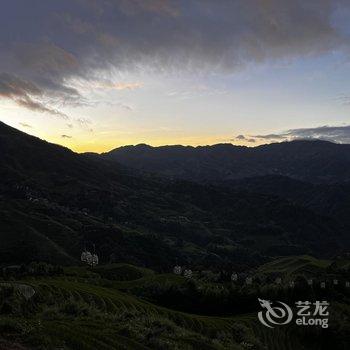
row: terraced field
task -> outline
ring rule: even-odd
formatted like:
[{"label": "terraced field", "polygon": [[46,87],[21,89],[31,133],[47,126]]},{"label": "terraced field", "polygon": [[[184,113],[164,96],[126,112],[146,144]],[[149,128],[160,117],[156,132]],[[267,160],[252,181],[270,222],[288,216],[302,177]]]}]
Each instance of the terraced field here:
[{"label": "terraced field", "polygon": [[[76,301],[84,301],[93,305],[102,312],[107,313],[115,313],[132,312],[150,315],[156,317],[166,318],[173,321],[179,326],[191,330],[195,332],[204,333],[219,331],[232,331],[233,325],[237,322],[237,318],[228,318],[210,317],[187,314],[171,310],[146,302],[115,289],[99,287],[82,283],[63,280],[49,279],[45,279],[44,283],[39,280],[30,283],[36,290],[38,294],[44,298],[53,299],[57,301],[73,299]],[[135,285],[138,281],[133,281]]]},{"label": "terraced field", "polygon": [[[73,267],[65,270],[64,276],[48,277],[28,277],[22,280],[8,283],[20,283],[30,286],[35,290],[35,294],[31,299],[26,301],[25,307],[21,309],[22,315],[17,312],[19,303],[16,301],[13,315],[0,314],[0,339],[12,339],[30,349],[56,349],[109,350],[130,349],[134,350],[157,349],[161,350],[172,349],[242,350],[246,349],[265,350],[319,350],[321,339],[314,338],[313,343],[305,345],[302,341],[303,336],[292,326],[270,329],[263,326],[258,322],[256,314],[242,314],[232,317],[218,317],[198,315],[177,311],[151,303],[127,292],[129,288],[140,287],[150,282],[183,284],[187,281],[182,277],[172,274],[155,274],[148,270],[133,271],[140,278],[124,281],[108,280],[107,286],[100,285],[104,282],[97,269],[92,271],[84,267]],[[276,265],[281,268],[290,268],[296,262],[292,260],[282,260]],[[107,268],[119,271],[123,268],[130,272],[135,268],[123,265],[115,265]],[[264,269],[273,267],[266,265]]]},{"label": "terraced field", "polygon": [[[41,278],[26,280],[26,284],[32,286],[36,292],[35,297],[41,305],[46,305],[47,309],[54,308],[67,302],[90,305],[95,311],[96,317],[62,317],[39,315],[27,321],[31,327],[36,327],[39,321],[41,332],[53,342],[69,349],[153,349],[139,340],[135,339],[135,335],[124,326],[124,321],[141,322],[151,329],[156,324],[153,337],[157,337],[157,332],[170,333],[168,342],[169,348],[189,349],[223,349],[228,348],[214,339],[224,333],[232,334],[232,341],[229,349],[241,349],[240,343],[241,339],[233,340],[233,334],[237,333],[237,325],[246,319],[199,316],[175,311],[158,306],[122,292],[113,286],[112,288],[105,288],[77,281],[78,279],[70,277],[63,278]],[[139,280],[126,282],[118,282],[125,288],[125,283],[132,284],[141,283],[148,279],[154,278],[154,276],[145,276]],[[175,341],[173,332],[182,336],[176,338],[177,347],[171,347],[171,343]],[[170,275],[161,275],[158,280],[163,281],[174,276]],[[19,325],[24,320],[17,319]],[[163,344],[156,348],[162,348]]]},{"label": "terraced field", "polygon": [[324,272],[326,268],[330,266],[331,261],[327,260],[321,260],[314,258],[310,256],[304,255],[305,256],[286,257],[277,259],[260,267],[258,272],[280,272],[289,275],[304,272],[308,274],[314,274],[320,272]]}]

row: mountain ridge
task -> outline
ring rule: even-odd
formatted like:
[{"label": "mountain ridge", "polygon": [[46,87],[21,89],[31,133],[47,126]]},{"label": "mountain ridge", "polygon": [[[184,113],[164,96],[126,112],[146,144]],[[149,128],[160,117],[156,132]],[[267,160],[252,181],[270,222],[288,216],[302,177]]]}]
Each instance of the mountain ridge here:
[{"label": "mountain ridge", "polygon": [[200,146],[196,147],[186,146],[165,146],[155,147],[142,145],[132,146],[125,146],[100,155],[103,158],[116,161],[129,167],[170,177],[205,183],[219,183],[223,181],[232,180],[248,177],[252,177],[268,175],[282,175],[310,182],[336,182],[350,179],[350,144],[337,144],[320,140],[294,140],[296,141],[276,143],[254,147],[237,146],[230,144],[221,144],[210,146]]},{"label": "mountain ridge", "polygon": [[100,154],[104,154],[123,149],[141,148],[148,149],[176,148],[191,149],[198,149],[223,147],[227,146],[231,148],[254,149],[262,148],[267,147],[274,145],[288,144],[295,143],[310,143],[327,144],[344,146],[350,144],[338,143],[326,140],[318,139],[293,139],[295,140],[276,142],[269,143],[258,145],[249,146],[243,145],[236,145],[230,142],[226,142],[218,143],[210,145],[195,145],[171,144],[167,144],[158,146],[154,146],[146,143],[131,144],[119,146],[112,149],[108,151],[99,153]]}]

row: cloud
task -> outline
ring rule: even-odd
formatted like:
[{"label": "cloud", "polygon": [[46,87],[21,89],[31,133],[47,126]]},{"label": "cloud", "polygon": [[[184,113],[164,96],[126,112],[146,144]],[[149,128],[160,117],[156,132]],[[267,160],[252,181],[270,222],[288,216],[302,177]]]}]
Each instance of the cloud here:
[{"label": "cloud", "polygon": [[64,119],[69,119],[69,117],[65,114],[55,109],[50,108],[46,106],[41,102],[35,101],[33,100],[29,97],[23,97],[25,98],[15,99],[15,100],[18,105],[24,107],[33,111],[36,111],[46,113],[63,118]]},{"label": "cloud", "polygon": [[84,118],[79,118],[75,119],[75,121],[79,126],[81,128],[86,130],[90,132],[92,132],[94,131],[92,127],[91,126],[92,123],[91,120]]},{"label": "cloud", "polygon": [[61,138],[71,139],[72,137],[73,136],[63,134],[62,136],[61,134]]},{"label": "cloud", "polygon": [[281,140],[285,139],[286,135],[287,134],[267,134],[265,135],[254,135],[253,137],[258,139],[275,140]]},{"label": "cloud", "polygon": [[208,97],[218,95],[224,95],[228,93],[228,90],[224,89],[219,89],[211,87],[207,85],[196,85],[190,87],[186,89],[173,90],[169,92],[166,93],[166,96],[171,97],[175,97],[179,98],[183,100],[194,98],[203,97]]},{"label": "cloud", "polygon": [[293,129],[288,131],[286,135],[293,139],[318,139],[330,141],[340,143],[350,143],[350,124],[345,126],[324,126],[313,128],[309,128]]},{"label": "cloud", "polygon": [[45,76],[49,73],[50,75],[59,77],[62,73],[71,72],[75,71],[79,68],[79,64],[75,56],[62,48],[51,43],[43,42],[37,43],[18,43],[11,46],[13,55],[23,69],[27,69],[35,74],[39,74]]},{"label": "cloud", "polygon": [[32,128],[32,126],[26,123],[22,122],[18,123],[23,127],[28,128]]},{"label": "cloud", "polygon": [[306,140],[310,139],[313,140],[324,140],[339,143],[350,143],[350,125],[338,126],[329,126],[325,125],[327,126],[323,126],[312,128],[305,128],[291,129],[285,132],[278,134],[256,135],[251,137],[257,140],[279,141]]},{"label": "cloud", "polygon": [[121,109],[123,109],[127,111],[132,111],[135,109],[132,106],[119,101],[114,101],[104,100],[100,99],[102,100],[92,101],[90,102],[90,106],[94,106],[103,105],[113,107],[117,107]]},{"label": "cloud", "polygon": [[144,84],[140,83],[116,83],[112,85],[111,88],[118,90],[132,90],[140,88]]},{"label": "cloud", "polygon": [[76,118],[76,122],[80,125],[78,126],[85,127],[90,127],[88,126],[92,123],[89,119],[83,118],[78,118],[77,120]]},{"label": "cloud", "polygon": [[27,97],[29,95],[33,95],[38,96],[42,94],[42,92],[37,86],[30,82],[19,78],[13,75],[6,73],[0,73],[0,96],[3,97],[12,99],[21,98]]},{"label": "cloud", "polygon": [[41,101],[44,97],[44,93],[41,89],[31,82],[21,79],[13,75],[6,73],[0,73],[0,97],[10,99],[14,101],[18,105],[26,108],[33,111],[44,112],[53,115],[68,119],[69,117],[65,114],[44,104],[45,103]]},{"label": "cloud", "polygon": [[[137,67],[144,64],[151,64],[154,68],[163,69],[169,68],[169,64],[179,67],[219,68],[232,69],[252,61],[263,61],[270,58],[280,58],[324,52],[339,47],[343,42],[342,36],[332,23],[332,16],[340,2],[336,0],[310,0],[306,2],[302,0],[270,0],[266,1],[256,0],[217,1],[213,0],[116,0],[64,0],[54,3],[38,2],[35,7],[30,5],[22,5],[28,16],[36,14],[36,21],[27,22],[23,21],[18,6],[19,0],[4,0],[2,4],[1,21],[7,30],[2,32],[2,40],[5,45],[5,50],[28,69],[43,73],[59,76],[79,73],[88,74],[91,69],[104,67],[107,63],[110,67],[124,68]],[[21,37],[24,42],[13,45],[12,41],[14,37]],[[110,40],[101,40],[102,36]]]},{"label": "cloud", "polygon": [[121,82],[117,83],[110,81],[97,81],[92,84],[92,87],[100,89],[123,90],[133,90],[141,88],[143,85],[143,83],[137,82]]},{"label": "cloud", "polygon": [[118,103],[117,105],[121,108],[128,111],[133,111],[133,107],[132,107],[129,105],[127,105],[123,103]]},{"label": "cloud", "polygon": [[[34,7],[31,2],[17,0],[3,0],[1,4],[0,21],[2,25],[0,36],[0,71],[16,77],[27,84],[26,95],[19,100],[22,106],[44,112],[52,109],[54,115],[63,106],[89,106],[81,90],[75,86],[75,81],[91,82],[98,81],[102,87],[106,82],[100,76],[111,77],[111,81],[121,72],[137,71],[168,72],[173,70],[205,74],[214,74],[218,72],[232,72],[253,63],[289,59],[301,56],[319,55],[324,53],[348,49],[348,37],[335,26],[333,19],[335,12],[350,5],[342,0],[249,0],[219,0],[82,0],[36,1]],[[119,90],[129,90],[139,88],[142,84],[117,82],[104,87]],[[39,100],[39,96],[45,96],[45,100]],[[9,98],[3,93],[0,97]],[[34,89],[30,94],[28,89]]]},{"label": "cloud", "polygon": [[229,140],[232,141],[244,141],[250,143],[254,143],[256,142],[255,138],[248,138],[242,134],[239,135],[235,137],[236,138]]},{"label": "cloud", "polygon": [[350,105],[350,96],[345,94],[340,94],[339,96],[334,99],[338,101],[343,105]]}]

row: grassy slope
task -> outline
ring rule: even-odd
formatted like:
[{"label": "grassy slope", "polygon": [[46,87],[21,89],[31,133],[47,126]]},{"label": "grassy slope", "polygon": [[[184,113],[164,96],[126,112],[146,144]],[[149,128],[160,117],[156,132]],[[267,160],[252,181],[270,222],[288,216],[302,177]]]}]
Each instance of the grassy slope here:
[{"label": "grassy slope", "polygon": [[263,265],[259,268],[259,272],[267,273],[272,272],[280,272],[284,274],[289,275],[304,272],[309,273],[313,273],[323,271],[331,265],[331,261],[327,260],[322,260],[314,258],[310,256],[305,255],[303,256],[296,256],[286,257],[280,258],[268,263]]},{"label": "grassy slope", "polygon": [[[100,349],[104,350],[123,349],[213,349],[242,349],[249,348],[249,341],[254,342],[254,349],[283,350],[309,350],[319,349],[318,338],[313,337],[314,344],[301,344],[299,339],[304,339],[293,326],[269,329],[261,325],[257,320],[256,314],[244,314],[233,317],[219,317],[201,316],[173,310],[156,305],[124,292],[127,288],[140,287],[146,283],[155,281],[161,284],[171,281],[180,284],[186,281],[183,277],[171,274],[155,274],[150,270],[126,264],[113,264],[106,266],[101,266],[92,271],[84,267],[67,267],[63,277],[45,277],[27,278],[22,282],[31,285],[36,291],[35,299],[40,308],[26,317],[7,317],[0,314],[0,341],[2,334],[9,335],[17,332],[23,335],[22,342],[30,341],[33,330],[38,334],[64,349],[81,349],[85,350]],[[282,258],[261,267],[262,272],[282,271],[287,274],[291,274],[302,269],[312,266],[323,269],[330,265],[329,261],[317,260],[308,256]],[[47,316],[44,311],[64,305],[67,301],[91,306],[95,313],[81,316],[55,314]],[[105,271],[116,273],[105,288],[95,283]],[[129,280],[117,280],[123,271],[131,276]],[[220,340],[223,334],[230,339],[229,343]],[[48,346],[40,349],[52,349]],[[46,305],[43,309],[39,305]]]},{"label": "grassy slope", "polygon": [[[82,300],[95,305],[101,312],[111,314],[123,314],[127,313],[145,315],[154,321],[161,320],[170,321],[181,329],[186,329],[190,334],[211,334],[224,331],[231,332],[233,326],[237,320],[233,318],[226,318],[198,316],[179,312],[160,307],[126,294],[114,288],[105,288],[65,279],[56,279],[45,278],[25,282],[34,287],[40,297],[44,299],[52,299],[56,302],[73,299],[77,301]],[[122,325],[111,324],[98,320],[87,319],[75,319],[41,320],[46,335],[51,337],[59,343],[64,340],[67,346],[72,349],[147,349],[147,347],[128,337],[119,335]],[[199,347],[203,349],[220,349],[221,347],[203,343],[194,337],[189,336],[179,340],[179,345],[184,341],[190,348]],[[159,279],[164,280],[164,276]]]},{"label": "grassy slope", "polygon": [[[80,278],[65,277],[61,278],[42,278],[27,280],[26,283],[34,287],[39,298],[43,300],[53,300],[57,303],[67,300],[84,301],[92,304],[104,314],[117,315],[129,314],[138,315],[146,315],[150,323],[159,322],[170,322],[178,328],[182,335],[177,341],[178,349],[242,349],[240,336],[236,338],[236,344],[231,344],[227,347],[215,342],[211,343],[210,337],[217,337],[219,333],[235,334],[242,326],[246,329],[252,338],[261,338],[266,344],[281,344],[288,341],[288,334],[283,330],[278,331],[278,336],[280,340],[276,343],[276,339],[259,325],[256,320],[256,315],[241,315],[237,317],[216,317],[200,316],[172,310],[158,306],[124,293],[118,289],[143,284],[141,283],[155,279],[161,283],[169,279],[180,283],[184,278],[173,275],[154,275],[147,273],[141,278],[133,281],[114,282],[112,288],[105,288],[87,283],[80,282]],[[148,347],[136,340],[129,333],[123,334],[122,324],[89,318],[74,318],[62,319],[40,319],[40,325],[44,334],[54,340],[59,344],[63,343],[70,349],[147,349]],[[83,275],[85,269],[80,269],[79,274]],[[268,350],[277,349],[269,346]],[[33,319],[29,322],[39,322]],[[182,334],[185,329],[187,334]]]}]

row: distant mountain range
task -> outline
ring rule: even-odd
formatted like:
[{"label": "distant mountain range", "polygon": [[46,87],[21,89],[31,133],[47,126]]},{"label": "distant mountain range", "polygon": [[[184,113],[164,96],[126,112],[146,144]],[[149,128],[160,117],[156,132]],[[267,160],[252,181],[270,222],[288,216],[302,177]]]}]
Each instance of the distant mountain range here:
[{"label": "distant mountain range", "polygon": [[[121,261],[151,267],[158,270],[168,270],[176,261],[196,267],[232,265],[237,267],[258,265],[274,256],[304,254],[323,256],[333,256],[347,251],[349,247],[349,221],[342,218],[349,217],[347,184],[332,184],[347,177],[349,147],[325,142],[297,142],[266,146],[253,149],[223,145],[208,147],[172,147],[152,148],[148,146],[125,147],[103,155],[75,153],[66,148],[46,142],[0,123],[0,254],[2,263],[16,263],[36,260],[64,264],[76,263],[84,246],[95,244],[102,261]],[[256,176],[275,172],[285,170],[290,177]],[[294,180],[298,178],[308,179],[312,173],[316,176],[315,184]],[[257,177],[243,178],[246,173]]]},{"label": "distant mountain range", "polygon": [[269,195],[293,202],[323,215],[335,217],[340,221],[350,223],[350,145],[317,140],[297,140],[290,142],[284,142],[260,146],[251,148],[226,144],[194,147],[188,146],[172,146],[152,147],[144,144],[117,148],[107,153],[102,154],[101,157],[110,160],[114,160],[126,166],[146,172],[150,172],[174,179],[183,179],[203,184],[209,184],[222,186],[238,191]]},{"label": "distant mountain range", "polygon": [[192,147],[188,146],[171,146],[153,147],[142,144],[135,146],[120,147],[102,155],[106,159],[114,160],[133,168],[162,175],[204,183],[214,183],[243,178],[270,175],[280,175],[314,183],[325,183],[346,181],[350,179],[350,144],[337,144],[325,141],[292,141],[265,145],[251,148],[229,144],[220,144],[209,146]]}]

